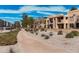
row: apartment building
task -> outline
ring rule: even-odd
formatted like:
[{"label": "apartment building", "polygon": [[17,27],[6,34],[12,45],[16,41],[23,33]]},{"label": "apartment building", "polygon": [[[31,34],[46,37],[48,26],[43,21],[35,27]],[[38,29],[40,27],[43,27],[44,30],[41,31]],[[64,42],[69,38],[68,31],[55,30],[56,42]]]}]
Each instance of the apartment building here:
[{"label": "apartment building", "polygon": [[64,29],[69,28],[68,17],[69,16],[65,16],[62,14],[60,15],[49,16],[46,20],[47,20],[47,24],[46,22],[48,28],[55,29]]},{"label": "apartment building", "polygon": [[67,15],[60,14],[58,15],[52,15],[47,17],[47,18],[39,20],[35,20],[34,25],[35,27],[33,28],[38,28],[39,30],[39,28],[52,29],[78,29],[79,27],[79,10],[71,10],[73,11],[69,11],[67,14]]},{"label": "apartment building", "polygon": [[34,21],[33,28],[37,29],[41,29],[46,28],[46,19],[42,18],[44,19],[38,19]]},{"label": "apartment building", "polygon": [[7,30],[11,28],[12,24],[11,23],[0,19],[0,30]]},{"label": "apartment building", "polygon": [[69,20],[70,28],[79,28],[79,10],[72,10],[74,11],[69,11],[67,15],[69,16]]}]

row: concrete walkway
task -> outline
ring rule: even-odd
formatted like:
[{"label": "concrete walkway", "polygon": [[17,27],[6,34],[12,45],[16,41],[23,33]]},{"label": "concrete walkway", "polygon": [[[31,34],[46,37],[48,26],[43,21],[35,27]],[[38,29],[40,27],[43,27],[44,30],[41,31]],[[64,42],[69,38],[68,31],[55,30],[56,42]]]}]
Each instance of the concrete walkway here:
[{"label": "concrete walkway", "polygon": [[[21,31],[20,30],[17,36],[17,44],[13,45],[5,46],[0,46],[0,53],[10,53],[10,50],[11,48],[14,53],[45,53],[49,52],[47,53],[58,52],[56,53],[61,52],[66,52],[66,49],[64,48],[60,48],[62,47],[55,46],[55,44],[51,45],[53,44],[48,44],[48,43],[44,41],[46,40],[41,40],[41,38],[37,37],[30,33],[25,31],[23,28]],[[55,42],[54,39],[53,42]],[[57,44],[59,43],[55,43]]]},{"label": "concrete walkway", "polygon": [[[64,52],[64,50],[53,46],[52,48],[50,45],[44,43],[44,42],[38,40],[34,40],[36,39],[34,38],[31,36],[29,36],[27,32],[23,29],[18,33],[17,38],[18,42],[16,46],[16,47],[18,51],[16,52],[31,52],[29,53],[33,52],[37,52],[35,53],[40,52]],[[37,39],[39,38],[35,38]]]}]

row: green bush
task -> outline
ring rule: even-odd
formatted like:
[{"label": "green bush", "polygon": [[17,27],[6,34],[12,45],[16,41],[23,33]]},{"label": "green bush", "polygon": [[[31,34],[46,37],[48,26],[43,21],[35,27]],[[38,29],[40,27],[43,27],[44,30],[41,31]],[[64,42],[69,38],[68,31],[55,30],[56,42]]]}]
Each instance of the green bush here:
[{"label": "green bush", "polygon": [[41,31],[45,31],[44,27],[43,29],[42,27]]},{"label": "green bush", "polygon": [[28,31],[28,29],[25,29],[25,31]]},{"label": "green bush", "polygon": [[51,32],[50,31],[49,36],[52,36],[54,34]]},{"label": "green bush", "polygon": [[38,33],[35,34],[38,35]]},{"label": "green bush", "polygon": [[62,31],[58,31],[58,35],[63,35],[63,32]]},{"label": "green bush", "polygon": [[72,31],[71,33],[75,36],[79,36],[79,32],[77,31]]},{"label": "green bush", "polygon": [[41,34],[42,37],[46,36],[44,35],[46,34]]},{"label": "green bush", "polygon": [[49,36],[47,35],[45,35],[45,39],[49,39]]},{"label": "green bush", "polygon": [[74,38],[74,34],[73,33],[70,33],[66,34],[65,38]]},{"label": "green bush", "polygon": [[30,33],[34,34],[33,30],[32,32],[31,30]]},{"label": "green bush", "polygon": [[13,32],[1,33],[0,36],[0,46],[13,45],[17,43],[17,37],[18,31],[11,31]]},{"label": "green bush", "polygon": [[46,28],[45,31],[46,32],[47,32]]},{"label": "green bush", "polygon": [[11,47],[9,51],[11,53],[15,53]]}]

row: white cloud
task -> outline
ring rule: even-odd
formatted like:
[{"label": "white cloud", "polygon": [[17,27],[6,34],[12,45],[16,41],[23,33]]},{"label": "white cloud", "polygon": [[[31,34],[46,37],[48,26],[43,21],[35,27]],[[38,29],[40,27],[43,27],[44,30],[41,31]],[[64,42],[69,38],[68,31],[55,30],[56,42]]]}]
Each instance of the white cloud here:
[{"label": "white cloud", "polygon": [[0,13],[20,13],[33,11],[35,10],[36,11],[56,11],[63,12],[67,12],[68,10],[63,6],[55,6],[43,7],[31,6],[24,6],[22,7],[18,10],[8,10],[0,9]]},{"label": "white cloud", "polygon": [[14,21],[19,21],[23,18],[17,17],[0,17],[0,19],[11,22],[12,23],[16,22]]},{"label": "white cloud", "polygon": [[37,13],[49,15],[55,15],[53,13],[45,12],[41,11],[37,11]]},{"label": "white cloud", "polygon": [[21,13],[17,10],[8,10],[0,9],[0,13]]},{"label": "white cloud", "polygon": [[63,12],[67,12],[68,10],[63,6],[55,6],[43,7],[31,6],[25,6],[20,9],[18,10],[21,12],[27,12],[35,10],[36,11],[56,11]]},{"label": "white cloud", "polygon": [[[13,19],[21,20],[23,18],[17,17],[0,17],[0,19]],[[12,20],[12,21],[13,21],[14,20]]]}]

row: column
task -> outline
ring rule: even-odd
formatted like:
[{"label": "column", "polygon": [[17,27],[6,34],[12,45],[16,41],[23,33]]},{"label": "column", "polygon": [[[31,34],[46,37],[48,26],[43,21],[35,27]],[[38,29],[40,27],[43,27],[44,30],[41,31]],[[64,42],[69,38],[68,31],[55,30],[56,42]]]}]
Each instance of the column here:
[{"label": "column", "polygon": [[46,19],[46,29],[48,29],[48,19]]},{"label": "column", "polygon": [[70,23],[68,23],[67,28],[70,29]]},{"label": "column", "polygon": [[76,23],[74,23],[74,27],[76,30]]},{"label": "column", "polygon": [[66,27],[66,23],[64,23],[64,29],[68,29]]},{"label": "column", "polygon": [[56,20],[56,29],[58,29],[57,20],[57,18],[55,18]]},{"label": "column", "polygon": [[6,30],[6,27],[2,28],[5,30]]},{"label": "column", "polygon": [[55,21],[53,17],[53,29],[55,29]]}]

